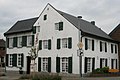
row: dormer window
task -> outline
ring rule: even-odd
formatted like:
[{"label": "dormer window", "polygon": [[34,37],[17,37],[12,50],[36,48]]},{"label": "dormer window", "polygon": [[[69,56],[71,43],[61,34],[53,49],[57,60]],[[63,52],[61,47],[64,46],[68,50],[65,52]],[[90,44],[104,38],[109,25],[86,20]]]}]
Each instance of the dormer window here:
[{"label": "dormer window", "polygon": [[44,15],[44,20],[47,20],[47,15]]}]

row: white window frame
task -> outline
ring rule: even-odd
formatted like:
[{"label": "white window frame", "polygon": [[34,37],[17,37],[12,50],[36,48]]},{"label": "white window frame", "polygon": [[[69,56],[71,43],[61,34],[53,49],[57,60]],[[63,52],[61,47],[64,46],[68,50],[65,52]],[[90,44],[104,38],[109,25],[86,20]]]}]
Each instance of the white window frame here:
[{"label": "white window frame", "polygon": [[22,36],[18,37],[18,45],[17,43],[18,47],[22,47]]},{"label": "white window frame", "polygon": [[87,72],[91,72],[92,70],[92,58],[87,58]]},{"label": "white window frame", "polygon": [[92,50],[92,40],[90,39],[88,39],[88,49]]},{"label": "white window frame", "polygon": [[21,65],[22,58],[22,55],[21,54],[17,54],[17,66],[20,67],[21,67],[22,63]]},{"label": "white window frame", "polygon": [[9,38],[9,48],[13,48],[13,38]]},{"label": "white window frame", "polygon": [[62,57],[61,60],[61,72],[64,73],[68,73],[68,57]]},{"label": "white window frame", "polygon": [[48,49],[48,40],[43,40],[43,47],[44,49]]},{"label": "white window frame", "polygon": [[30,36],[27,36],[27,46],[32,46],[32,35],[28,35]]},{"label": "white window frame", "polygon": [[45,58],[41,58],[41,70],[44,72],[48,72],[48,58],[44,57]]},{"label": "white window frame", "polygon": [[62,41],[62,48],[67,48],[68,46],[68,39],[67,38],[63,38]]},{"label": "white window frame", "polygon": [[9,54],[9,66],[12,66],[12,61],[13,57],[12,54]]},{"label": "white window frame", "polygon": [[102,58],[102,68],[105,67],[106,61],[106,59]]},{"label": "white window frame", "polygon": [[105,51],[105,42],[102,42],[102,51]]},{"label": "white window frame", "polygon": [[59,30],[59,23],[55,23],[55,30]]}]

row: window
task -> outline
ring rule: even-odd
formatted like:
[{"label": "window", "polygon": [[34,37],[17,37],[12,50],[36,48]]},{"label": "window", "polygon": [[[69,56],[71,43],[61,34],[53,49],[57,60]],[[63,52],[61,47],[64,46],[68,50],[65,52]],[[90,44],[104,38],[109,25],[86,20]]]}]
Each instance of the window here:
[{"label": "window", "polygon": [[40,32],[40,26],[38,26],[38,32]]},{"label": "window", "polygon": [[90,39],[88,39],[88,49],[91,49],[92,51],[92,40]]},{"label": "window", "polygon": [[90,50],[94,51],[94,40],[85,38],[85,50],[91,49]]},{"label": "window", "polygon": [[107,67],[107,59],[105,58],[100,58],[100,68]]},{"label": "window", "polygon": [[22,47],[22,37],[18,37],[18,47]]},{"label": "window", "polygon": [[63,22],[58,22],[60,23],[55,23],[55,30],[57,30],[62,31],[63,29]]},{"label": "window", "polygon": [[13,57],[11,53],[9,56],[9,66],[12,66],[12,61]]},{"label": "window", "polygon": [[48,49],[48,40],[43,40],[43,47],[44,49]]},{"label": "window", "polygon": [[42,59],[42,63],[43,67],[42,65],[43,71],[47,72],[48,70],[48,58],[44,58]]},{"label": "window", "polygon": [[32,36],[30,35],[31,36],[27,36],[27,46],[32,46]]},{"label": "window", "polygon": [[68,39],[67,38],[63,38],[62,41],[62,48],[67,48],[68,46]]},{"label": "window", "polygon": [[100,41],[100,52],[103,51],[107,52],[107,43],[105,42]]},{"label": "window", "polygon": [[117,59],[111,59],[111,69],[117,69]]},{"label": "window", "polygon": [[16,63],[18,63],[17,66],[20,67],[21,67],[21,63],[22,55],[20,54],[18,54],[17,57],[18,62]]},{"label": "window", "polygon": [[117,45],[113,44],[111,44],[111,53],[115,53],[116,55],[117,51]]},{"label": "window", "polygon": [[13,48],[13,38],[9,38],[9,48]]},{"label": "window", "polygon": [[47,15],[44,15],[44,20],[47,20]]},{"label": "window", "polygon": [[87,60],[87,72],[90,72],[91,70],[91,59],[89,57]]},{"label": "window", "polygon": [[62,59],[62,72],[68,72],[68,58],[64,57]]}]

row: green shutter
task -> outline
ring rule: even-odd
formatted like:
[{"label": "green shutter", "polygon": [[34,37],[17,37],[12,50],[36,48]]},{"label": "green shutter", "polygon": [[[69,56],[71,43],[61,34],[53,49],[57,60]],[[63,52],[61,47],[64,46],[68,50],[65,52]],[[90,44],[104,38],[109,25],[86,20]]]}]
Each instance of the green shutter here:
[{"label": "green shutter", "polygon": [[116,70],[118,65],[117,64],[117,58],[116,61]]},{"label": "green shutter", "polygon": [[100,53],[102,50],[102,42],[100,40]]},{"label": "green shutter", "polygon": [[7,48],[9,48],[9,38],[6,38],[7,42],[6,40],[7,44]]},{"label": "green shutter", "polygon": [[88,40],[89,39],[85,38],[85,50],[89,49],[88,48]]},{"label": "green shutter", "polygon": [[12,62],[12,66],[18,67],[17,66],[17,54],[13,54],[12,57],[13,55]]},{"label": "green shutter", "polygon": [[41,72],[41,59],[42,58],[38,57],[38,71]]},{"label": "green shutter", "polygon": [[63,22],[59,22],[59,31],[63,30]]},{"label": "green shutter", "polygon": [[27,36],[22,36],[22,46],[27,46]]},{"label": "green shutter", "polygon": [[92,72],[95,68],[95,58],[92,58]]},{"label": "green shutter", "polygon": [[113,61],[115,60],[111,59],[111,69],[113,69],[114,63]]},{"label": "green shutter", "polygon": [[48,72],[51,72],[51,57],[49,57],[48,60]]},{"label": "green shutter", "polygon": [[113,44],[111,44],[111,53],[113,53]]},{"label": "green shutter", "polygon": [[48,42],[48,50],[52,49],[51,48],[51,39],[49,39]]},{"label": "green shutter", "polygon": [[37,33],[36,32],[36,26],[33,26],[33,34]]},{"label": "green shutter", "polygon": [[105,52],[107,52],[107,43],[105,43]]},{"label": "green shutter", "polygon": [[17,37],[14,37],[13,40],[13,47],[17,47]]},{"label": "green shutter", "polygon": [[72,57],[69,57],[68,60],[68,73],[72,73]]},{"label": "green shutter", "polygon": [[9,56],[10,55],[6,54],[6,66],[8,66],[8,61],[9,63],[8,59],[9,61]]},{"label": "green shutter", "polygon": [[24,54],[21,54],[21,65],[23,68],[24,64]]},{"label": "green shutter", "polygon": [[102,58],[100,58],[100,68],[102,68]]},{"label": "green shutter", "polygon": [[94,51],[94,40],[92,40],[92,51]]},{"label": "green shutter", "polygon": [[34,35],[32,35],[32,46],[34,46]]},{"label": "green shutter", "polygon": [[56,72],[59,73],[60,71],[60,57],[56,57]]},{"label": "green shutter", "polygon": [[71,49],[72,47],[72,38],[70,36],[68,39],[68,48]]},{"label": "green shutter", "polygon": [[42,40],[39,40],[39,50],[42,50]]},{"label": "green shutter", "polygon": [[61,42],[60,39],[57,39],[57,49],[60,49],[61,44],[60,46],[61,43],[59,42]]},{"label": "green shutter", "polygon": [[86,74],[87,70],[87,57],[85,57],[85,62],[84,66],[85,65],[84,71]]},{"label": "green shutter", "polygon": [[105,65],[107,68],[107,59],[105,59]]}]

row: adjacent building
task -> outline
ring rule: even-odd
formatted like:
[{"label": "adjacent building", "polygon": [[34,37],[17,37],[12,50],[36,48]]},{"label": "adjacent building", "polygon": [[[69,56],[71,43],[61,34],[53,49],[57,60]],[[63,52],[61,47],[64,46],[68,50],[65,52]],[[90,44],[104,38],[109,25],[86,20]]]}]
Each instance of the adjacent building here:
[{"label": "adjacent building", "polygon": [[58,10],[53,7],[52,5],[48,4],[47,4],[43,11],[41,13],[39,17],[23,20],[17,22],[4,34],[6,38],[7,42],[7,47],[6,64],[6,68],[7,70],[11,70],[18,71],[21,66],[23,70],[28,73],[30,72],[30,58],[28,54],[28,53],[33,45],[34,46],[37,41],[38,43],[38,49],[39,49],[38,53],[38,57],[36,60],[36,71],[40,72],[61,73],[66,73],[79,74],[79,58],[77,54],[77,52],[79,49],[77,45],[80,41],[83,43],[83,51],[84,55],[82,57],[82,73],[84,74],[88,73],[97,68],[101,68],[107,66],[111,69],[118,69],[118,45],[116,41],[115,41],[103,31],[99,28],[96,26],[94,21],[90,22],[89,22],[85,20],[80,16],[76,17],[74,16]]}]

